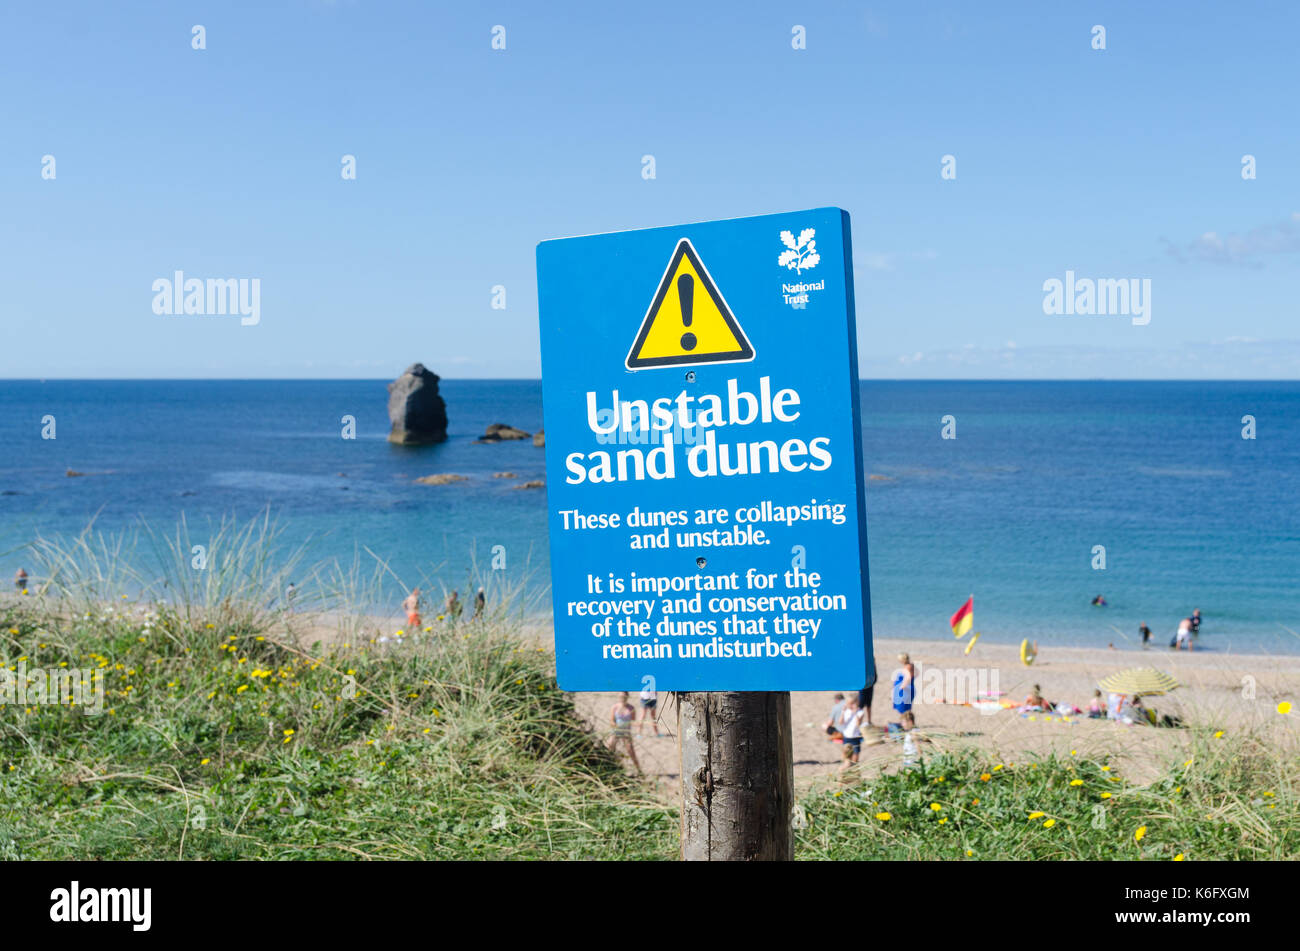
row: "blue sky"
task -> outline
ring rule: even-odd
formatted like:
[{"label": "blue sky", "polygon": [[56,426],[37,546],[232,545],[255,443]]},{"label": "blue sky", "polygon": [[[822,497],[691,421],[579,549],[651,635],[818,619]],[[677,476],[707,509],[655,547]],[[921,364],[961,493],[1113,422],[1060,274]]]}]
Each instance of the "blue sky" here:
[{"label": "blue sky", "polygon": [[[1286,4],[520,3],[456,4],[305,0],[253,2],[63,3],[10,1],[0,11],[0,377],[392,377],[416,359],[448,377],[536,377],[539,368],[534,249],[545,238],[836,205],[852,213],[861,373],[872,378],[1296,378],[1300,360],[1295,281],[1300,272],[1300,128],[1295,121],[1297,8]],[[190,276],[260,278],[261,323],[155,316],[151,283],[180,269]],[[1042,283],[1070,269],[1080,276],[1152,280],[1151,322],[1044,315]],[[342,155],[356,156],[357,180],[340,178]],[[956,156],[956,180],[940,179],[941,156]],[[1255,155],[1258,179],[1242,180],[1242,155]],[[206,27],[206,50],[191,49],[192,25]],[[806,27],[806,50],[791,49],[792,26]],[[1106,50],[1091,49],[1093,25],[1106,27]],[[490,48],[496,24],[506,27],[506,50]],[[496,284],[506,286],[506,310],[490,307]],[[42,179],[42,156],[55,156],[56,179]],[[656,179],[641,178],[644,154],[655,156]]]}]

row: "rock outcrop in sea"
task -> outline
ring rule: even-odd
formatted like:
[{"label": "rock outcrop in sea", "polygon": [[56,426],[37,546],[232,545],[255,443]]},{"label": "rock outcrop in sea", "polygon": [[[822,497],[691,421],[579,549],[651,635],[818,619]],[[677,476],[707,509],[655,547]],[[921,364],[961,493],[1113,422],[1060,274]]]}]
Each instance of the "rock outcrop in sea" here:
[{"label": "rock outcrop in sea", "polygon": [[545,440],[544,429],[534,434],[532,438],[532,442],[535,447],[545,447]]},{"label": "rock outcrop in sea", "polygon": [[445,401],[439,394],[439,377],[419,362],[413,364],[398,378],[388,385],[389,396],[388,409],[392,429],[387,441],[401,445],[424,445],[446,441],[447,435],[447,417]]},{"label": "rock outcrop in sea", "polygon": [[500,423],[489,424],[484,436],[476,441],[480,443],[489,443],[510,440],[530,439],[532,434],[509,425]]},{"label": "rock outcrop in sea", "polygon": [[437,486],[450,484],[462,481],[466,481],[467,477],[459,474],[449,473],[440,473],[416,478],[414,481],[420,484]]}]

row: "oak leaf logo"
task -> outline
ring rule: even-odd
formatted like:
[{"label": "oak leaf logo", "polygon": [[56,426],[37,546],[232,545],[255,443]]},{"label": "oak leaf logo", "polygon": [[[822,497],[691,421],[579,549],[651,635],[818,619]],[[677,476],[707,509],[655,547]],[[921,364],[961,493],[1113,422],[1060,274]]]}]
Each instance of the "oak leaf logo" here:
[{"label": "oak leaf logo", "polygon": [[821,258],[816,250],[815,229],[808,228],[801,230],[797,239],[789,230],[780,232],[780,239],[787,249],[778,256],[778,264],[799,273],[803,270],[815,267]]}]

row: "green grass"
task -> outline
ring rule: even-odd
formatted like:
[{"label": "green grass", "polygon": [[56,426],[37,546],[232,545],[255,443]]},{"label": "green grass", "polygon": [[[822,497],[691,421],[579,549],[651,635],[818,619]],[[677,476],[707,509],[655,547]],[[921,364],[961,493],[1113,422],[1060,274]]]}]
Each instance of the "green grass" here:
[{"label": "green grass", "polygon": [[131,605],[65,621],[33,600],[0,606],[0,663],[12,667],[23,657],[29,667],[93,666],[106,678],[105,710],[97,717],[69,706],[0,707],[0,859],[615,858],[667,857],[675,851],[676,821],[585,730],[554,681],[551,655],[523,645],[505,622],[462,624],[419,643],[390,648],[365,642],[306,654],[245,627],[207,622],[155,605],[147,616]]},{"label": "green grass", "polygon": [[921,766],[810,794],[799,801],[807,821],[796,841],[800,859],[982,859],[1041,860],[1063,859],[1230,860],[1293,859],[1300,854],[1300,758],[1278,753],[1252,735],[1216,735],[1199,730],[1187,760],[1171,765],[1157,781],[1146,785],[1131,784],[1106,762],[1070,756],[1011,763],[988,762],[972,752],[936,755],[923,761]]}]

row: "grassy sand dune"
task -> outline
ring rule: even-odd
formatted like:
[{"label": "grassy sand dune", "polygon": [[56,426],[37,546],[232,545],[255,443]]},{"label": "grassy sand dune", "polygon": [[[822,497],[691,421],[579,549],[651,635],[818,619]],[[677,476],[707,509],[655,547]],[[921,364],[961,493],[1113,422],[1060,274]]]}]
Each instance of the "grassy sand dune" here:
[{"label": "grassy sand dune", "polygon": [[91,667],[105,679],[104,711],[94,716],[74,706],[0,706],[0,858],[163,859],[662,857],[672,852],[675,826],[669,810],[649,797],[587,733],[567,697],[555,688],[549,653],[523,645],[504,624],[478,625],[473,637],[447,636],[388,649],[365,641],[306,650],[272,633],[185,618],[167,608],[104,610],[72,620],[33,599],[19,605],[12,598],[0,607],[0,663],[30,668]]},{"label": "grassy sand dune", "polygon": [[[436,622],[393,643],[396,623],[345,606],[374,603],[356,566],[314,569],[295,612],[283,610],[283,575],[264,526],[227,531],[217,550],[235,548],[218,575],[193,579],[189,536],[154,547],[155,567],[135,570],[128,546],[89,534],[69,544],[44,543],[39,585],[29,597],[0,596],[0,667],[6,672],[90,668],[105,688],[101,711],[35,702],[0,704],[0,859],[673,858],[677,848],[677,744],[673,736],[635,740],[649,777],[640,780],[603,745],[611,694],[565,694],[556,687],[550,630],[498,600],[485,620]],[[1085,705],[1097,678],[1123,667],[1149,664],[1167,669],[1187,686],[1154,705],[1185,717],[1187,730],[1124,727],[1100,721],[980,713],[967,706],[923,702],[917,709],[921,760],[905,769],[897,739],[867,745],[860,765],[841,776],[839,750],[821,731],[831,694],[794,694],[798,858],[1031,858],[1274,859],[1300,856],[1300,757],[1296,714],[1279,712],[1300,686],[1300,658],[1251,658],[1222,654],[1050,649],[1025,669],[1010,646],[981,643],[969,657],[953,642],[883,640],[876,647],[883,672],[901,648],[925,668],[996,669],[1000,689],[1017,698],[1038,682],[1047,698]],[[872,708],[878,723],[888,718],[887,674]],[[662,696],[665,731],[674,727],[671,696]],[[139,602],[112,592],[144,591]]]}]

